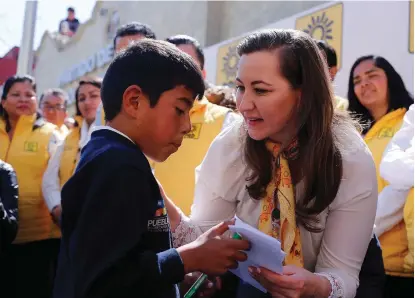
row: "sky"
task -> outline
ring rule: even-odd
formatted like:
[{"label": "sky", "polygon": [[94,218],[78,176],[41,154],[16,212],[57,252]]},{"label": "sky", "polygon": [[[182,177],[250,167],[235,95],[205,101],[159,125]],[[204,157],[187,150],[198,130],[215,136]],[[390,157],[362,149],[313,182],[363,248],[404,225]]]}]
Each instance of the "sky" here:
[{"label": "sky", "polygon": [[[58,30],[59,22],[67,16],[67,8],[70,6],[74,8],[76,12],[76,16],[81,23],[87,21],[91,16],[92,11],[96,1],[94,0],[39,0],[37,7],[37,19],[34,40],[34,49],[37,49],[40,43],[42,37],[45,31],[55,32]],[[14,46],[19,46],[21,41],[24,18],[25,5],[26,1],[22,0],[5,0],[0,7],[0,58]]]}]

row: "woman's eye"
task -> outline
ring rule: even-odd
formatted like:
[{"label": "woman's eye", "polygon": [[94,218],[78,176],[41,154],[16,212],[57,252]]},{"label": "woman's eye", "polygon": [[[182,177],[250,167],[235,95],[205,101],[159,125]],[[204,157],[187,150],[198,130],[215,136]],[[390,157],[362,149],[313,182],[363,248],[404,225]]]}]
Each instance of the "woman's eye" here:
[{"label": "woman's eye", "polygon": [[236,91],[237,92],[242,92],[246,89],[242,86],[237,86],[235,87]]},{"label": "woman's eye", "polygon": [[266,94],[266,93],[270,91],[263,89],[256,88],[254,89],[257,94],[260,95]]}]

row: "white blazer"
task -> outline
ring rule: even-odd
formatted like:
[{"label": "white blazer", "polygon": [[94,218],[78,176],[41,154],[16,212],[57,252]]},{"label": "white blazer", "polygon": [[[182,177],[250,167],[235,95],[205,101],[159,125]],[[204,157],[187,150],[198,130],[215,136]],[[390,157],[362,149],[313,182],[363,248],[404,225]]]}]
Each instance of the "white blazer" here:
[{"label": "white blazer", "polygon": [[[377,200],[377,186],[376,171],[372,155],[361,137],[355,129],[351,127],[345,132],[336,131],[335,136],[340,144],[343,164],[343,174],[337,196],[331,204],[318,216],[324,232],[318,233],[311,233],[300,226],[301,237],[305,268],[312,272],[322,275],[328,278],[332,285],[332,297],[354,298],[359,282],[359,274],[373,231]],[[243,159],[243,140],[244,130],[243,119],[239,120],[218,135],[211,145],[202,163],[196,170],[196,183],[194,204],[192,208],[190,218],[182,217],[182,221],[173,234],[176,246],[181,245],[194,239],[196,236],[222,221],[231,219],[236,215],[244,221],[254,227],[258,227],[258,221],[260,213],[260,202],[249,197],[246,188],[246,180],[250,173]],[[296,185],[296,201],[301,199],[303,191],[302,183]]]}]

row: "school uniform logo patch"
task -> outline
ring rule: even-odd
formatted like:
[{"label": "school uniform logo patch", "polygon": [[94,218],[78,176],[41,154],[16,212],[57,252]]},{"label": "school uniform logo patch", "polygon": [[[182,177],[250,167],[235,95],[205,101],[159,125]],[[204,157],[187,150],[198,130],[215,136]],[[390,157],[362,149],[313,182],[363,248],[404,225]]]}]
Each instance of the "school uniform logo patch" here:
[{"label": "school uniform logo patch", "polygon": [[163,200],[159,200],[157,206],[153,219],[148,220],[148,231],[151,232],[168,232],[170,228],[167,213],[167,211],[164,205],[164,201]]},{"label": "school uniform logo patch", "polygon": [[192,126],[192,128],[190,132],[184,136],[184,138],[197,139],[199,139],[201,131],[202,125],[202,123],[193,123]]}]

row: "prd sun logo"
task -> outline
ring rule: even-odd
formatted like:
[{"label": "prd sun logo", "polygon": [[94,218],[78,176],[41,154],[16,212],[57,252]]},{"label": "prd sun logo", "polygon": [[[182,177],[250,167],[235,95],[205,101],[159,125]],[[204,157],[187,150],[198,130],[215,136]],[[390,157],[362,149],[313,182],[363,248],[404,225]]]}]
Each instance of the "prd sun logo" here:
[{"label": "prd sun logo", "polygon": [[219,47],[217,55],[216,81],[216,85],[227,85],[233,87],[234,85],[234,81],[236,76],[239,59],[239,57],[236,50],[238,45],[242,39],[235,40]]},{"label": "prd sun logo", "polygon": [[320,40],[330,41],[333,39],[332,32],[332,26],[334,22],[334,21],[329,19],[326,15],[326,12],[323,12],[321,16],[314,17],[314,15],[311,19],[311,22],[303,31],[311,36],[315,39]]},{"label": "prd sun logo", "polygon": [[237,45],[229,47],[228,51],[224,57],[223,58],[223,66],[222,70],[224,73],[226,77],[227,85],[233,85],[233,81],[236,75],[238,62],[239,60],[238,53],[237,55],[236,49]]},{"label": "prd sun logo", "polygon": [[341,69],[342,45],[343,7],[343,3],[336,3],[336,4],[323,8],[300,17],[296,19],[295,29],[300,30],[308,34],[313,38],[317,40],[324,40],[336,50],[338,61],[338,69]]}]

